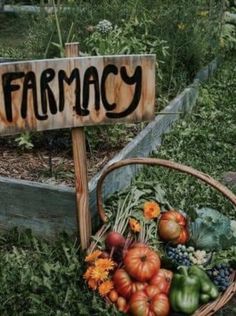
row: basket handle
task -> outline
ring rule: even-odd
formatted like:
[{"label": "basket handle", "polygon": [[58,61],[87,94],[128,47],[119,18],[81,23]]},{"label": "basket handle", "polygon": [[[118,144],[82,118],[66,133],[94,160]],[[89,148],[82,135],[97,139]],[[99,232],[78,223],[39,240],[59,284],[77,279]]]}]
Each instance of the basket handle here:
[{"label": "basket handle", "polygon": [[97,205],[99,214],[102,221],[105,222],[107,220],[102,201],[102,185],[107,175],[114,170],[122,167],[128,165],[136,164],[157,165],[167,168],[176,170],[193,176],[201,180],[214,188],[223,194],[227,198],[231,201],[234,206],[236,206],[236,196],[232,192],[219,182],[214,179],[208,175],[199,171],[188,166],[177,163],[167,160],[160,159],[154,158],[131,158],[123,160],[114,163],[107,167],[103,172],[97,183]]}]

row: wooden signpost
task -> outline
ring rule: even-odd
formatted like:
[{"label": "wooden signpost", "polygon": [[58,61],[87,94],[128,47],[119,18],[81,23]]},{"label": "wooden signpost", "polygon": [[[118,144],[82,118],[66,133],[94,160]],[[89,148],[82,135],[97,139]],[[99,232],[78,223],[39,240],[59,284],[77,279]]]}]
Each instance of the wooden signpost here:
[{"label": "wooden signpost", "polygon": [[80,230],[81,246],[84,250],[88,245],[91,232],[91,222],[89,209],[85,137],[83,126],[145,121],[151,120],[154,116],[155,92],[155,55],[138,55],[86,57],[78,57],[79,52],[78,43],[66,44],[65,54],[67,58],[7,63],[0,64],[0,135],[11,135],[26,131],[39,131],[63,128],[72,128],[72,138],[76,185],[77,214],[78,226]]}]

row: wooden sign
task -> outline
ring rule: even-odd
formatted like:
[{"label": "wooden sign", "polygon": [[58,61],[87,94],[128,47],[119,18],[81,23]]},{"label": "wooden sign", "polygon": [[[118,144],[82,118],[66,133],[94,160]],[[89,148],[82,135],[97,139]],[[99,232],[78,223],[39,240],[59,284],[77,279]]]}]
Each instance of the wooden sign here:
[{"label": "wooden sign", "polygon": [[0,65],[0,135],[15,134],[27,130],[39,131],[53,129],[104,124],[113,124],[119,122],[134,122],[153,119],[154,114],[155,92],[155,55],[132,55],[127,56],[83,57],[75,57],[24,62],[6,63]]}]

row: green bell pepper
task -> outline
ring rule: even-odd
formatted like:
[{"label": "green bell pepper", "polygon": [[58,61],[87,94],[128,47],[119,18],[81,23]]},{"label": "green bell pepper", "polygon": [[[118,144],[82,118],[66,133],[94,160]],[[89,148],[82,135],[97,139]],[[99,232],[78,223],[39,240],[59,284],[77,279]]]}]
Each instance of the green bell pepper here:
[{"label": "green bell pepper", "polygon": [[206,294],[209,298],[207,302],[207,296],[204,296],[204,299],[200,299],[203,301],[201,302],[207,303],[208,301],[216,299],[219,295],[219,292],[217,288],[213,282],[210,279],[204,270],[197,266],[191,266],[188,270],[189,275],[199,277],[201,290],[201,294]]},{"label": "green bell pepper", "polygon": [[194,275],[188,275],[188,268],[182,266],[178,268],[179,272],[174,275],[171,286],[170,293],[170,301],[172,308],[175,312],[181,312],[187,314],[191,314],[195,312],[199,307],[200,295],[200,286],[199,277]]}]

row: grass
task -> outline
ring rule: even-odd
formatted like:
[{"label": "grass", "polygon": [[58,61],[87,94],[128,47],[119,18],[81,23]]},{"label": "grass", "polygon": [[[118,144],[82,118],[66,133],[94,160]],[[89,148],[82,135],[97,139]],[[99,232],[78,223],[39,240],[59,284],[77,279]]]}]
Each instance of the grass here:
[{"label": "grass", "polygon": [[10,13],[0,13],[0,48],[17,49],[19,49],[23,46],[25,38],[27,37],[27,30],[28,26],[27,17],[26,15],[21,15]]},{"label": "grass", "polygon": [[[61,315],[65,316],[80,315],[120,315],[111,307],[107,307],[97,295],[87,289],[83,279],[84,266],[83,261],[83,254],[77,247],[74,237],[63,235],[55,242],[50,243],[35,237],[29,232],[20,233],[15,231],[0,236],[0,315],[35,315],[39,316],[50,315]],[[169,134],[165,138],[164,143],[159,152],[153,155],[190,165],[209,174],[217,179],[221,180],[223,173],[232,170],[236,171],[236,148],[235,144],[236,108],[236,84],[235,67],[236,57],[230,56],[219,71],[214,79],[202,86],[197,106],[192,113],[178,122]],[[146,168],[138,177],[147,180],[155,180],[165,187],[172,204],[186,210],[194,206],[210,204],[235,219],[235,212],[227,201],[214,191],[197,182],[193,179],[174,172],[160,170],[159,168]],[[235,315],[235,301],[216,314],[218,316]]]}]

